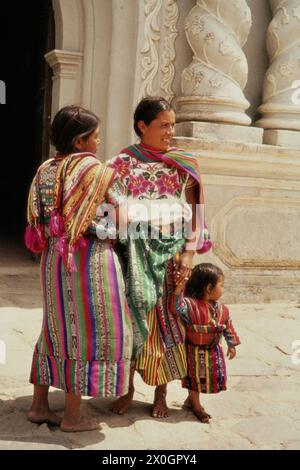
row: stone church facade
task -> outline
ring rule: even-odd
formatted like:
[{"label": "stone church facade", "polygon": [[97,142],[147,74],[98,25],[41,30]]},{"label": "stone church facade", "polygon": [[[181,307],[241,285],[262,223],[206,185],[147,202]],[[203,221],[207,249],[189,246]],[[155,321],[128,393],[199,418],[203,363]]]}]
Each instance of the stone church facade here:
[{"label": "stone church facade", "polygon": [[104,161],[135,140],[132,128],[132,112],[138,100],[145,95],[161,95],[172,101],[177,111],[176,144],[199,155],[206,198],[206,217],[214,243],[213,252],[201,257],[201,261],[212,261],[225,271],[227,288],[224,300],[230,302],[300,301],[300,31],[300,0],[53,0],[55,28],[55,47],[44,56],[52,70],[52,115],[64,104],[79,103],[95,111],[101,118],[102,149],[101,157]]}]

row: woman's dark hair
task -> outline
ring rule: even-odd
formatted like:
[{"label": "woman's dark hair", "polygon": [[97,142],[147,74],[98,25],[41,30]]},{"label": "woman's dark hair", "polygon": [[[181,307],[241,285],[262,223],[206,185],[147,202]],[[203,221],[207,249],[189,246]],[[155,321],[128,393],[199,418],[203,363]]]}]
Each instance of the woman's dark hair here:
[{"label": "woman's dark hair", "polygon": [[186,285],[185,295],[188,297],[192,297],[201,299],[204,295],[208,285],[211,284],[213,289],[224,274],[220,268],[210,263],[202,263],[197,265],[193,268],[191,276]]},{"label": "woman's dark hair", "polygon": [[74,143],[77,138],[81,138],[85,139],[89,137],[89,135],[95,131],[99,125],[100,119],[94,113],[79,106],[72,105],[70,106],[65,106],[58,111],[53,120],[50,131],[50,138],[52,145],[54,145],[57,151],[63,154],[71,153],[75,150]]},{"label": "woman's dark hair", "polygon": [[149,96],[142,99],[138,104],[135,110],[134,115],[134,129],[136,134],[140,137],[142,136],[141,132],[138,126],[138,121],[144,121],[145,124],[148,125],[155,119],[160,112],[174,110],[170,103],[162,97],[153,96]]}]

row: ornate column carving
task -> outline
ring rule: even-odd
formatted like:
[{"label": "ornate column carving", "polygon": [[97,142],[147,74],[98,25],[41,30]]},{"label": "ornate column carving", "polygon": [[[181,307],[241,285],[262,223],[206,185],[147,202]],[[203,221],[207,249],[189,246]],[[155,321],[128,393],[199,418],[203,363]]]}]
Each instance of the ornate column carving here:
[{"label": "ornate column carving", "polygon": [[179,121],[207,121],[249,125],[251,121],[244,111],[249,107],[249,103],[245,98],[243,91],[247,81],[248,73],[248,64],[242,49],[248,37],[251,25],[251,15],[250,10],[245,0],[198,0],[186,18],[185,29],[188,42],[193,52],[193,61],[182,73],[182,96],[177,100],[178,108],[177,116]]},{"label": "ornate column carving", "polygon": [[141,56],[141,77],[142,79],[138,96],[138,100],[147,95],[160,95],[171,101],[175,94],[172,88],[173,81],[175,74],[174,60],[175,58],[175,40],[178,34],[176,26],[179,15],[178,5],[176,0],[144,0],[144,41],[143,46],[140,52]]},{"label": "ornate column carving", "polygon": [[[266,129],[283,129],[300,131],[300,95],[299,91],[300,83],[300,7],[299,0],[270,0],[270,4],[273,12],[273,18],[268,28],[266,41],[268,54],[270,59],[270,65],[266,73],[263,88],[263,104],[257,109],[263,116],[255,124]],[[298,136],[298,142],[300,145],[300,139]]]}]

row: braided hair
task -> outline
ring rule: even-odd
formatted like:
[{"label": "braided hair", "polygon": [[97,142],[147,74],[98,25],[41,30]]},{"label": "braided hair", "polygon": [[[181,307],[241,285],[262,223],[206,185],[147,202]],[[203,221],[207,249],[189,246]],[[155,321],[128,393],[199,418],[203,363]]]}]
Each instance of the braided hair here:
[{"label": "braided hair", "polygon": [[200,299],[203,298],[206,291],[208,285],[211,284],[213,289],[215,287],[219,280],[224,275],[221,269],[215,265],[208,263],[200,263],[193,268],[191,276],[186,285],[185,294],[188,297],[196,298]]}]

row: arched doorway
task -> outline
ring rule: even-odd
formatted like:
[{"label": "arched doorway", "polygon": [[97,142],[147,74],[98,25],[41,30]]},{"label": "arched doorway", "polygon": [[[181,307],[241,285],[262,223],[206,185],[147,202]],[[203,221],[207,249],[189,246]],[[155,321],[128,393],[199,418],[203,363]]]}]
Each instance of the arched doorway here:
[{"label": "arched doorway", "polygon": [[3,22],[1,41],[5,49],[4,58],[2,62],[3,68],[0,79],[6,83],[6,104],[0,107],[1,117],[2,154],[1,183],[1,238],[23,236],[26,219],[26,205],[29,186],[36,169],[42,160],[47,158],[49,146],[48,126],[51,115],[51,92],[52,88],[51,77],[52,72],[44,58],[45,53],[54,48],[54,16],[51,0],[39,0],[39,2],[23,2],[6,4],[6,17],[14,20]]}]

